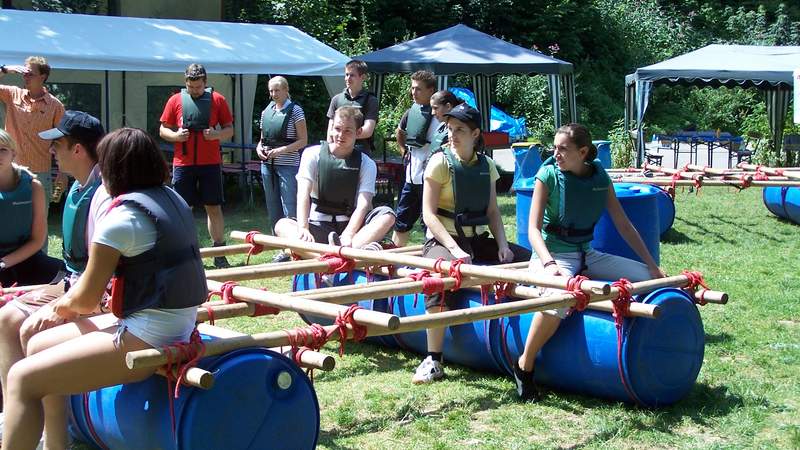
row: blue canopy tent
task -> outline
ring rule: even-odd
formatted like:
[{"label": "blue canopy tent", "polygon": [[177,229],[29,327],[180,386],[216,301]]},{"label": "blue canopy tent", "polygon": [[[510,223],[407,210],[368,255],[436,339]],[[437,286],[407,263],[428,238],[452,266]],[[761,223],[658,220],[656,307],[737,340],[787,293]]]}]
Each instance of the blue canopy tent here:
[{"label": "blue canopy tent", "polygon": [[486,130],[490,129],[490,110],[493,78],[500,74],[548,74],[556,128],[561,125],[561,90],[565,91],[569,120],[575,122],[577,118],[573,72],[573,64],[515,45],[460,24],[443,30],[383,49],[355,57],[366,61],[371,72],[375,74],[375,92],[380,98],[384,76],[389,73],[411,73],[418,70],[427,69],[436,74],[439,80],[439,89],[448,88],[448,76],[463,73],[472,75],[473,87],[483,119],[482,127]]},{"label": "blue canopy tent", "polygon": [[641,164],[644,153],[643,123],[653,85],[686,85],[702,87],[731,87],[756,88],[765,91],[769,125],[771,130],[770,143],[777,156],[781,147],[784,123],[793,89],[793,70],[800,67],[800,46],[767,46],[723,45],[713,44],[662,62],[637,69],[635,73],[626,76],[625,105],[625,124],[628,129],[638,128],[637,164]]}]

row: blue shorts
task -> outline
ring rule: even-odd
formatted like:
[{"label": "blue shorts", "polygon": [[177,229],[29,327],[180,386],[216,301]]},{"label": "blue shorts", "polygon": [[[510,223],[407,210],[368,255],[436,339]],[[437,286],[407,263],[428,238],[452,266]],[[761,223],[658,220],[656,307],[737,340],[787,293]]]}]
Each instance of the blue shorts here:
[{"label": "blue shorts", "polygon": [[418,185],[406,182],[403,187],[399,196],[396,212],[395,230],[399,232],[409,232],[420,218],[422,213],[422,201],[423,185]]},{"label": "blue shorts", "polygon": [[186,202],[191,207],[206,205],[210,206],[221,205],[224,201],[223,187],[221,165],[201,165],[199,166],[174,166],[173,173],[172,183],[175,190]]}]

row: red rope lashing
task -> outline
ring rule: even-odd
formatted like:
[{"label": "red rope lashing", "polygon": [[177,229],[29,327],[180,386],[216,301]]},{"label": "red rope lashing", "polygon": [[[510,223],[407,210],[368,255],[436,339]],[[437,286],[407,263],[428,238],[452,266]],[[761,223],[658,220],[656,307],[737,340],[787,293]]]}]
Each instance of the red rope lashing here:
[{"label": "red rope lashing", "polygon": [[254,255],[260,254],[264,249],[263,245],[255,243],[253,240],[256,235],[261,233],[259,231],[250,231],[246,234],[245,238],[245,242],[251,246],[247,253],[246,264],[249,265],[250,257]]},{"label": "red rope lashing", "polygon": [[338,314],[334,322],[338,329],[340,344],[339,353],[340,357],[343,356],[345,344],[348,334],[348,326],[349,324],[353,331],[353,340],[357,341],[363,341],[367,336],[367,328],[364,326],[357,323],[353,318],[354,313],[358,310],[362,308],[356,304],[351,304],[347,310]]},{"label": "red rope lashing", "polygon": [[673,174],[672,174],[668,192],[672,193],[673,200],[675,199],[675,195],[677,183],[677,181],[681,179],[681,172],[679,169],[679,171]]},{"label": "red rope lashing", "polygon": [[696,195],[699,195],[701,187],[702,187],[702,178],[703,178],[702,174],[693,174],[692,177],[693,183],[694,181],[694,186],[696,190]]},{"label": "red rope lashing", "polygon": [[481,304],[484,306],[488,305],[488,299],[490,290],[492,286],[491,284],[482,284],[480,286]]},{"label": "red rope lashing", "polygon": [[739,178],[741,182],[741,186],[740,190],[746,189],[750,187],[751,187],[752,181],[752,177],[748,175],[744,174],[739,176]]},{"label": "red rope lashing", "polygon": [[456,282],[451,291],[455,291],[460,289],[462,281],[462,274],[460,268],[464,261],[460,259],[457,259],[450,262],[449,275],[450,277],[455,278]]},{"label": "red rope lashing", "polygon": [[770,180],[769,176],[765,173],[764,172],[756,171],[752,178],[754,182],[755,181],[768,181]]},{"label": "red rope lashing", "polygon": [[296,328],[292,330],[283,330],[287,335],[287,339],[289,344],[293,349],[297,349],[301,347],[307,347],[315,351],[320,349],[327,341],[329,336],[324,328],[320,325],[315,323],[303,328]]},{"label": "red rope lashing", "polygon": [[776,176],[784,176],[784,169],[776,169],[778,168],[774,169],[774,172]]},{"label": "red rope lashing", "polygon": [[219,290],[210,291],[207,297],[207,300],[211,300],[215,296],[219,296],[225,303],[229,304],[237,302],[233,295],[233,290],[238,284],[232,281],[226,281],[220,286]]},{"label": "red rope lashing", "polygon": [[687,277],[687,284],[686,288],[691,290],[695,290],[699,286],[700,286],[706,289],[710,289],[706,283],[703,277],[701,272],[697,271],[691,271],[685,270],[680,273]]},{"label": "red rope lashing", "polygon": [[355,267],[355,261],[351,259],[341,256],[341,249],[340,247],[339,254],[327,253],[317,258],[321,261],[325,262],[328,266],[328,270],[322,273],[326,274],[332,274],[352,271]]},{"label": "red rope lashing", "polygon": [[[423,284],[422,293],[426,296],[430,296],[439,293],[444,297],[444,280],[441,278],[432,276],[430,271],[426,270],[419,270],[421,271],[411,273],[406,276],[415,281],[421,281]],[[418,299],[418,294],[415,294],[413,305],[414,309],[416,307]]]},{"label": "red rope lashing", "polygon": [[204,307],[207,312],[209,325],[214,326],[215,324],[215,320],[214,311],[212,307],[208,306],[204,306]]},{"label": "red rope lashing", "polygon": [[254,304],[254,312],[248,317],[256,317],[268,315],[276,315],[280,313],[280,309],[271,306],[260,304]]},{"label": "red rope lashing", "polygon": [[[205,352],[205,346],[196,327],[192,333],[188,343],[179,343],[169,346],[163,347],[164,352],[167,356],[167,362],[164,367],[166,372],[168,395],[170,406],[170,413],[173,436],[175,439],[175,426],[174,399],[179,397],[181,385],[185,382],[185,377],[188,370],[196,365]],[[176,383],[173,394],[172,383]],[[173,373],[177,371],[177,376]],[[173,348],[175,352],[170,351]]]},{"label": "red rope lashing", "polygon": [[702,289],[698,292],[700,293],[699,298],[694,298],[697,304],[698,304],[702,306],[706,305],[708,303],[705,299],[704,297],[708,289]]},{"label": "red rope lashing", "polygon": [[581,275],[576,275],[576,276],[569,278],[567,282],[567,291],[574,295],[576,302],[574,309],[578,311],[582,311],[586,309],[590,299],[590,295],[581,289],[581,285],[583,281],[589,280],[588,277]]},{"label": "red rope lashing", "polygon": [[632,296],[631,292],[633,287],[630,281],[623,277],[610,285],[617,288],[619,292],[618,296],[614,299],[612,299],[613,309],[612,315],[614,319],[617,337],[617,357],[618,371],[622,385],[629,396],[636,404],[641,404],[642,402],[629,386],[623,370],[622,355],[623,333],[624,318],[629,314],[630,304],[632,300]]},{"label": "red rope lashing", "polygon": [[500,302],[505,299],[511,297],[516,286],[514,283],[508,282],[503,282],[499,281],[494,284],[496,302]]}]

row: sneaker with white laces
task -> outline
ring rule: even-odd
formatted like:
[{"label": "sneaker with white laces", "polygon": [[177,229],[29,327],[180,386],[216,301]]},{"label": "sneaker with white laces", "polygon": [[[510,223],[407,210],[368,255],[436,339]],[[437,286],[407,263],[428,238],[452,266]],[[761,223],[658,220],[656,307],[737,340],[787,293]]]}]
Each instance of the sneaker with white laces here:
[{"label": "sneaker with white laces", "polygon": [[283,251],[279,251],[273,258],[271,261],[273,263],[282,263],[287,262],[292,260],[292,256],[287,253]]},{"label": "sneaker with white laces", "polygon": [[341,242],[340,237],[338,233],[334,231],[333,231],[329,233],[328,238],[329,245],[337,246],[341,246]]},{"label": "sneaker with white laces", "polygon": [[439,380],[443,378],[445,374],[441,362],[434,360],[429,356],[423,360],[416,370],[412,380],[413,384],[424,384]]},{"label": "sneaker with white laces", "polygon": [[378,242],[371,242],[361,246],[360,249],[372,251],[383,251],[384,249],[382,245]]}]

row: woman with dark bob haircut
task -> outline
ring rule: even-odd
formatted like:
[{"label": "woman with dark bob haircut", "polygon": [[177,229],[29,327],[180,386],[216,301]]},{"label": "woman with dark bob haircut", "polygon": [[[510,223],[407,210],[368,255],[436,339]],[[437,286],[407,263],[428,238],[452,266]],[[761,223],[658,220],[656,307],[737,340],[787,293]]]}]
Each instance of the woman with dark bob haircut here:
[{"label": "woman with dark bob haircut", "polygon": [[[8,378],[3,439],[3,448],[35,449],[45,427],[47,448],[66,448],[68,436],[66,429],[66,396],[121,383],[135,382],[152,375],[154,369],[129,370],[125,363],[126,352],[160,347],[189,339],[195,327],[197,305],[206,299],[206,281],[200,257],[194,222],[190,208],[172,189],[164,185],[168,173],[165,161],[155,141],[142,129],[123,128],[107,135],[98,145],[98,154],[104,183],[113,200],[105,217],[98,224],[92,239],[87,267],[81,280],[54,304],[54,313],[70,322],[35,334],[28,343],[25,358],[12,366]],[[88,318],[80,316],[96,311],[110,280],[113,284],[109,304],[112,313]]]}]

